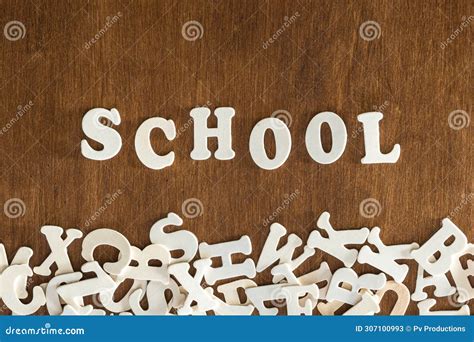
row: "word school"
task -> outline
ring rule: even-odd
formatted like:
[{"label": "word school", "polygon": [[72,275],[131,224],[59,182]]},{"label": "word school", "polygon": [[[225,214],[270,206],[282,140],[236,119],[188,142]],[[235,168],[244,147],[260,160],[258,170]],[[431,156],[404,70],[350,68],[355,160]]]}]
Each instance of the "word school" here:
[{"label": "word school", "polygon": [[[236,113],[233,107],[219,107],[214,110],[214,114],[217,118],[217,127],[213,128],[208,127],[207,121],[212,111],[206,107],[198,107],[191,110],[190,114],[194,122],[194,147],[190,155],[193,160],[208,160],[212,155],[207,144],[208,138],[217,137],[218,146],[214,155],[217,160],[229,160],[235,158],[235,153],[232,148],[231,122]],[[292,141],[289,129],[283,121],[275,117],[270,117],[261,120],[254,127],[250,135],[249,146],[251,157],[257,166],[263,169],[270,170],[279,168],[287,159],[291,150]],[[315,162],[322,164],[331,164],[338,160],[344,152],[347,142],[347,130],[344,122],[336,113],[325,111],[314,116],[309,123],[306,130],[305,141],[308,153]],[[114,129],[102,123],[101,120],[105,118],[115,125],[120,125],[121,121],[120,114],[117,109],[94,108],[88,111],[83,117],[82,128],[85,135],[103,145],[103,150],[95,150],[85,138],[81,143],[81,152],[84,157],[94,160],[107,160],[112,158],[120,152],[122,141],[120,134]],[[146,167],[157,170],[173,165],[175,157],[174,152],[170,152],[165,155],[158,155],[153,149],[150,139],[151,132],[155,129],[161,130],[170,142],[176,138],[176,128],[174,122],[160,117],[153,117],[143,122],[138,129],[135,136],[135,147],[138,158]],[[379,112],[369,112],[358,115],[357,119],[363,126],[365,149],[366,154],[361,160],[362,164],[396,163],[400,156],[400,145],[396,144],[389,153],[384,154],[380,150],[380,137],[379,122],[383,119],[383,114]],[[274,138],[276,150],[273,158],[269,158],[265,149],[264,137],[267,130],[272,130]],[[332,146],[329,152],[324,150],[321,139],[321,127],[325,123],[329,126],[332,137]]]}]

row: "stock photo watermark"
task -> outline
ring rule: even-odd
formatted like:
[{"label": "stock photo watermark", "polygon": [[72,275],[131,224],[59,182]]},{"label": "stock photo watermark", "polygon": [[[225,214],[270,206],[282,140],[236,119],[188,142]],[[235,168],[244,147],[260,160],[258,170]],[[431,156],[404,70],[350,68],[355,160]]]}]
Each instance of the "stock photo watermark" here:
[{"label": "stock photo watermark", "polygon": [[370,20],[362,23],[359,28],[359,35],[363,40],[368,41],[372,41],[376,39],[379,39],[381,35],[381,27],[379,23],[375,21]]},{"label": "stock photo watermark", "polygon": [[182,28],[182,32],[181,32],[184,39],[188,41],[195,41],[202,38],[204,34],[204,29],[201,23],[197,21],[193,20],[192,20],[183,24]]},{"label": "stock photo watermark", "polygon": [[85,43],[84,47],[87,51],[89,49],[96,43],[106,34],[108,30],[114,26],[120,19],[123,15],[120,11],[115,14],[116,15],[106,17],[106,22],[104,26],[87,42]]},{"label": "stock photo watermark", "polygon": [[440,45],[441,49],[445,49],[449,45],[455,41],[471,24],[474,20],[474,15],[473,17],[472,15],[468,17],[464,16],[461,18],[462,22],[460,24],[450,35],[450,36],[440,43]]},{"label": "stock photo watermark", "polygon": [[0,136],[1,136],[8,132],[24,115],[30,111],[34,104],[34,102],[30,100],[26,105],[19,105],[15,114],[0,130]]},{"label": "stock photo watermark", "polygon": [[23,200],[19,198],[9,198],[4,204],[4,214],[9,218],[13,219],[21,217],[25,215],[26,211],[26,206]]},{"label": "stock photo watermark", "polygon": [[272,118],[276,118],[280,120],[289,128],[290,128],[293,122],[293,119],[291,114],[289,111],[281,109],[274,111],[271,115]]},{"label": "stock photo watermark", "polygon": [[12,41],[17,41],[24,38],[26,35],[26,28],[24,24],[20,21],[16,20],[14,20],[6,23],[4,27],[4,35],[7,40]]},{"label": "stock photo watermark", "polygon": [[85,335],[85,328],[53,328],[50,323],[45,323],[44,326],[38,327],[23,327],[19,328],[10,326],[4,329],[5,335],[47,335]]},{"label": "stock photo watermark", "polygon": [[373,198],[367,198],[363,200],[362,200],[359,205],[359,214],[365,218],[374,218],[379,215],[382,211],[382,207],[380,203],[377,199]]},{"label": "stock photo watermark", "polygon": [[467,194],[463,194],[461,195],[462,199],[460,203],[449,213],[448,218],[452,220],[462,211],[465,206],[471,203],[474,199],[474,193],[470,192],[472,193]]},{"label": "stock photo watermark", "polygon": [[277,217],[281,214],[280,213],[287,209],[294,200],[298,197],[300,193],[300,189],[296,189],[295,191],[289,194],[285,194],[284,198],[277,208],[268,216],[263,220],[263,226],[266,227],[272,223],[275,219]]},{"label": "stock photo watermark", "polygon": [[277,41],[280,36],[294,23],[295,23],[298,17],[300,17],[300,14],[297,10],[294,14],[289,17],[287,16],[284,17],[284,21],[282,25],[273,33],[271,37],[266,40],[262,45],[262,49],[267,49],[270,45]]},{"label": "stock photo watermark", "polygon": [[[191,127],[193,122],[193,118],[191,116],[184,124],[177,128],[176,133],[176,139],[178,138],[184,133]],[[209,101],[208,100],[205,104],[201,105],[197,105],[196,107],[205,107],[210,108],[212,105],[213,104]]]},{"label": "stock photo watermark", "polygon": [[463,110],[458,109],[451,112],[448,117],[448,124],[451,129],[456,130],[460,130],[469,126],[470,124],[471,119],[469,113]]},{"label": "stock photo watermark", "polygon": [[90,225],[104,213],[108,207],[118,199],[123,193],[124,192],[120,189],[119,189],[112,194],[107,194],[103,203],[91,216],[91,217],[86,220],[84,224],[85,227],[88,227]]},{"label": "stock photo watermark", "polygon": [[[380,105],[375,105],[372,107],[374,111],[380,112],[382,113],[386,111],[390,105],[390,101],[386,100]],[[354,139],[358,137],[362,132],[363,134],[363,127],[361,126],[357,126],[359,127],[354,128],[351,133],[351,137]]]},{"label": "stock photo watermark", "polygon": [[182,214],[187,218],[193,219],[199,216],[202,216],[204,212],[204,208],[203,204],[199,199],[195,198],[190,198],[185,200],[182,204],[181,211],[182,209]]}]

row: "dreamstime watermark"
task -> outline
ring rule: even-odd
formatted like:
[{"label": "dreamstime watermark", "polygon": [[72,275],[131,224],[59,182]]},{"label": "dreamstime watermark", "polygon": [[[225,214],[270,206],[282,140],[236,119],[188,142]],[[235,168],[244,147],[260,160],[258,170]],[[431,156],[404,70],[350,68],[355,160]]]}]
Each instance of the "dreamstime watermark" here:
[{"label": "dreamstime watermark", "polygon": [[24,327],[18,328],[10,326],[4,329],[5,335],[85,335],[85,329],[81,328],[53,328],[50,323],[45,323],[44,326],[35,328],[31,327]]},{"label": "dreamstime watermark", "polygon": [[203,203],[198,199],[196,198],[189,198],[184,201],[181,208],[184,216],[192,219],[203,215],[204,209]]},{"label": "dreamstime watermark", "polygon": [[361,126],[359,126],[357,127],[352,130],[351,137],[354,139],[358,137],[362,132],[363,134],[363,127]]},{"label": "dreamstime watermark", "polygon": [[123,15],[120,11],[115,14],[116,15],[106,17],[106,22],[104,26],[95,34],[93,38],[92,38],[87,42],[85,43],[84,47],[86,50],[90,49],[92,45],[93,45],[100,40],[113,25],[119,21],[119,20]]},{"label": "dreamstime watermark", "polygon": [[[375,105],[372,107],[374,111],[380,112],[383,113],[389,107],[390,103],[388,100],[386,100],[380,105]],[[359,127],[354,128],[351,133],[351,137],[354,139],[358,137],[364,130],[363,131],[363,126],[357,126]]]},{"label": "dreamstime watermark", "polygon": [[275,111],[271,114],[271,116],[272,118],[276,118],[282,121],[287,127],[291,127],[293,120],[292,115],[286,110],[280,109]]},{"label": "dreamstime watermark", "polygon": [[18,121],[28,112],[30,111],[34,104],[34,102],[30,100],[26,105],[19,105],[15,114],[0,130],[0,136],[8,132],[9,129]]},{"label": "dreamstime watermark", "polygon": [[15,20],[9,22],[5,24],[4,29],[4,34],[5,38],[11,41],[17,41],[24,38],[26,34],[26,30],[25,26],[22,22]]},{"label": "dreamstime watermark", "polygon": [[92,295],[92,300],[91,300],[94,307],[95,308],[105,308],[110,304],[114,302],[114,298],[115,290],[117,289],[113,288],[115,289],[105,290],[100,292]]},{"label": "dreamstime watermark", "polygon": [[366,218],[373,218],[379,215],[382,211],[382,207],[380,203],[377,199],[372,198],[368,198],[361,201],[359,207],[359,211],[360,215]]},{"label": "dreamstime watermark", "polygon": [[391,103],[387,100],[386,100],[380,105],[374,105],[373,108],[374,111],[381,112],[383,113],[388,107],[390,104]]},{"label": "dreamstime watermark", "polygon": [[474,193],[470,192],[472,193],[466,194],[468,195],[464,194],[461,195],[462,199],[460,203],[452,210],[448,216],[448,218],[452,220],[452,219],[458,215],[460,211],[462,211],[465,206],[471,203],[474,199]]},{"label": "dreamstime watermark", "polygon": [[272,213],[272,214],[267,217],[263,220],[263,226],[265,227],[272,223],[277,216],[283,211],[288,208],[291,203],[292,202],[298,197],[300,193],[299,189],[296,189],[295,191],[289,194],[285,194],[283,201],[280,204]]},{"label": "dreamstime watermark", "polygon": [[465,305],[468,305],[470,301],[470,292],[465,289],[461,287],[458,287],[455,293],[449,296],[448,297],[448,302],[450,306],[455,308],[459,308]]},{"label": "dreamstime watermark", "polygon": [[181,32],[184,39],[188,41],[195,41],[202,38],[204,33],[204,29],[201,23],[197,21],[193,20],[192,20],[183,24],[182,28],[182,32]]},{"label": "dreamstime watermark", "polygon": [[201,105],[197,105],[196,107],[205,107],[210,108],[212,106],[212,102],[208,100],[209,101],[205,101],[207,102]]},{"label": "dreamstime watermark", "polygon": [[300,14],[297,10],[294,14],[289,17],[287,16],[284,17],[284,21],[282,25],[273,34],[273,35],[262,44],[263,49],[266,49],[278,39],[294,22],[296,22],[297,18],[300,17]]},{"label": "dreamstime watermark", "polygon": [[469,27],[469,26],[474,20],[474,15],[473,17],[472,15],[468,17],[464,16],[461,18],[462,22],[461,23],[450,35],[450,36],[440,43],[441,50],[442,49],[444,49],[456,39],[465,29]]},{"label": "dreamstime watermark", "polygon": [[271,301],[270,301],[273,307],[280,308],[285,307],[287,304],[287,298],[290,298],[290,294],[289,291],[282,286],[278,286],[272,291],[271,296]]},{"label": "dreamstime watermark", "polygon": [[91,216],[90,218],[85,221],[84,226],[87,227],[102,215],[108,207],[120,197],[123,193],[124,192],[120,189],[119,189],[112,194],[107,194],[103,203]]},{"label": "dreamstime watermark", "polygon": [[[176,130],[176,135],[175,139],[179,137],[191,127],[193,122],[193,118],[191,117],[189,117],[187,121],[181,126]],[[213,104],[209,101],[208,100],[205,104],[201,105],[197,105],[196,107],[205,107],[210,108],[212,105]]]},{"label": "dreamstime watermark", "polygon": [[470,116],[466,111],[457,109],[451,112],[448,117],[448,126],[454,130],[460,130],[469,126],[471,120]]},{"label": "dreamstime watermark", "polygon": [[19,198],[12,198],[7,200],[4,204],[4,214],[9,218],[14,219],[25,215],[26,210],[26,206],[24,202]]},{"label": "dreamstime watermark", "polygon": [[189,118],[183,125],[178,128],[176,132],[176,137],[174,138],[178,138],[184,133],[192,126],[193,120],[192,118]]},{"label": "dreamstime watermark", "polygon": [[381,37],[381,28],[379,23],[375,21],[369,20],[370,21],[366,21],[360,25],[359,30],[359,34],[362,39],[366,41],[372,41]]}]

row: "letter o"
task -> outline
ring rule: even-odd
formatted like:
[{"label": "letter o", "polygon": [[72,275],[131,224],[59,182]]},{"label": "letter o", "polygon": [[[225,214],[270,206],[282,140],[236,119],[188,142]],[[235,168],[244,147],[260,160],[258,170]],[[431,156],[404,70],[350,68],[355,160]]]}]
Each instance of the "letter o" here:
[{"label": "letter o", "polygon": [[[306,130],[305,141],[308,152],[312,159],[317,162],[323,164],[331,164],[341,157],[345,149],[347,141],[347,131],[343,120],[336,114],[332,112],[321,112],[312,118]],[[321,140],[321,127],[323,123],[327,123],[331,129],[332,139],[332,146],[330,152],[326,152],[323,148]]]},{"label": "letter o", "polygon": [[[289,130],[285,123],[281,119],[270,117],[272,118],[266,118],[258,122],[254,127],[251,133],[249,143],[250,154],[254,162],[261,168],[268,170],[276,169],[285,163],[288,157],[291,149],[291,135]],[[272,159],[268,158],[264,145],[264,136],[267,129],[272,129],[274,134],[276,149],[275,157]]]}]

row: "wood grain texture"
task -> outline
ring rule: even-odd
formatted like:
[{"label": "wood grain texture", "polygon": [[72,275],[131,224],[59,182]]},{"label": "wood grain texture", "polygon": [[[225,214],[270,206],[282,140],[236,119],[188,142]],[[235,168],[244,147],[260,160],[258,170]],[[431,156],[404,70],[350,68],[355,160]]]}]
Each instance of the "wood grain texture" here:
[{"label": "wood grain texture", "polygon": [[[38,265],[50,252],[39,227],[46,224],[80,228],[85,232],[105,226],[124,232],[132,244],[141,247],[149,243],[149,229],[154,222],[172,211],[182,215],[182,203],[191,197],[202,201],[202,216],[185,220],[184,227],[194,232],[201,241],[213,243],[250,235],[253,245],[252,257],[257,260],[268,232],[267,217],[274,215],[270,222],[279,222],[305,241],[322,211],[330,211],[334,228],[382,227],[382,238],[387,244],[425,242],[440,226],[441,220],[458,208],[452,218],[472,242],[474,210],[471,201],[474,192],[473,125],[454,131],[447,122],[450,112],[463,109],[470,116],[473,109],[473,22],[468,23],[445,48],[440,47],[474,11],[473,1],[203,1],[1,1],[0,6],[1,25],[16,19],[25,25],[26,36],[16,41],[0,38],[0,126],[9,127],[0,137],[0,203],[16,197],[25,202],[25,215],[13,219],[0,214],[0,237],[10,256],[19,246],[30,246],[36,251],[31,264]],[[233,146],[237,156],[232,161],[192,161],[189,155],[193,145],[193,125],[188,112],[197,105],[234,107]],[[290,112],[293,147],[288,161],[276,171],[265,171],[256,166],[249,155],[248,140],[254,124],[278,110]],[[123,122],[117,129],[125,142],[120,153],[110,161],[100,162],[85,159],[80,152],[82,115],[93,107],[118,108]],[[348,129],[348,145],[341,159],[330,165],[319,165],[309,157],[304,144],[305,128],[316,113],[328,110],[340,114]],[[155,116],[173,119],[180,134],[172,143],[157,133],[152,138],[157,152],[176,152],[175,165],[160,171],[149,170],[138,161],[133,144],[134,134],[143,120]],[[356,115],[381,108],[382,151],[387,151],[396,143],[401,144],[401,157],[397,164],[361,165],[364,153],[362,133]],[[314,269],[325,259],[333,269],[343,266],[339,261],[319,251],[296,271],[298,276]],[[381,25],[380,37],[369,42],[359,36],[359,26],[370,19]],[[374,219],[361,216],[358,205],[366,198],[378,199],[382,210]],[[203,36],[195,41],[183,39],[183,24],[194,19],[203,26]],[[69,252],[77,269],[81,263],[80,243],[75,242]],[[405,283],[414,290],[416,271],[415,262],[407,262],[412,267]],[[100,215],[94,215],[118,189],[122,192]],[[100,261],[113,259],[113,253],[104,249],[95,254]],[[259,284],[271,283],[268,269],[256,278]],[[18,106],[26,106],[31,101],[34,105],[16,121]],[[382,306],[385,315],[393,305],[394,298],[388,295]],[[358,273],[377,271],[370,266],[356,264]],[[408,314],[417,314],[416,304],[411,303]],[[438,308],[449,308],[448,300],[442,300]],[[297,191],[297,196],[286,205],[285,199]],[[85,224],[92,216],[98,216],[90,225]],[[38,276],[34,283],[46,281]]]}]

